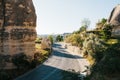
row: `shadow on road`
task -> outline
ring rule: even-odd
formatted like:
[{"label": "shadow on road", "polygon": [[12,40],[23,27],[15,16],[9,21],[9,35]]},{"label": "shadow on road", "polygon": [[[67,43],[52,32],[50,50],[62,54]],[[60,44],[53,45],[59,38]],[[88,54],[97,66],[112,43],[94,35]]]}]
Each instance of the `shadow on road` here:
[{"label": "shadow on road", "polygon": [[53,51],[53,56],[63,57],[68,58],[78,59],[82,59],[84,58],[76,55],[68,54],[68,52],[64,51],[60,52],[62,51]]},{"label": "shadow on road", "polygon": [[[78,76],[79,74],[80,76],[80,72],[75,72],[75,71],[72,67],[72,69],[67,68],[67,71],[65,68],[65,70],[59,67],[59,65],[55,66],[52,64],[48,64],[50,63],[49,61],[39,66],[31,71],[16,79],[14,80],[80,80]],[[58,44],[54,44],[53,47],[54,48],[56,48],[53,52],[52,56],[62,57],[66,58],[70,58],[74,59],[78,58],[82,58],[82,57],[70,54],[69,53],[69,52],[65,51],[65,49],[60,47],[62,46]],[[70,66],[72,66],[71,64]]]},{"label": "shadow on road", "polygon": [[[68,54],[70,53],[66,51],[65,48],[61,48],[63,47],[59,44],[54,44],[53,46],[54,51],[53,49],[53,56],[63,57],[68,58],[78,59],[82,59],[84,57],[76,56],[78,55]],[[55,48],[59,49],[58,50],[54,49]]]},{"label": "shadow on road", "polygon": [[46,65],[41,65],[41,66],[37,68],[31,72],[24,75],[20,77],[19,77],[16,79],[14,80],[81,80],[78,78],[79,72],[75,72],[75,70],[73,70],[69,69],[65,71],[66,70],[58,69],[58,68]]},{"label": "shadow on road", "polygon": [[55,48],[64,49],[66,48],[62,48],[62,45],[55,43],[54,43],[52,47]]}]

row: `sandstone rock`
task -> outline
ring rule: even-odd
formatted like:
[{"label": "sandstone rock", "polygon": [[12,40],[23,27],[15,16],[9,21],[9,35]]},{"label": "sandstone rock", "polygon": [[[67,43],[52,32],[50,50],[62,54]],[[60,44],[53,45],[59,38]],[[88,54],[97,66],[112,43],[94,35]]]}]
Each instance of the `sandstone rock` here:
[{"label": "sandstone rock", "polygon": [[113,9],[108,20],[109,23],[113,25],[119,26],[120,24],[120,5],[118,5],[114,8]]},{"label": "sandstone rock", "polygon": [[114,8],[113,9],[110,15],[110,17],[109,17],[107,22],[112,25],[114,26],[113,29],[113,36],[120,36],[120,4],[118,5]]},{"label": "sandstone rock", "polygon": [[35,10],[33,5],[32,0],[0,0],[0,53],[3,54],[9,54],[11,55],[23,52],[26,54],[31,55],[34,53],[35,49],[35,45],[34,41],[36,37],[36,29],[35,31],[36,23],[36,17]]}]

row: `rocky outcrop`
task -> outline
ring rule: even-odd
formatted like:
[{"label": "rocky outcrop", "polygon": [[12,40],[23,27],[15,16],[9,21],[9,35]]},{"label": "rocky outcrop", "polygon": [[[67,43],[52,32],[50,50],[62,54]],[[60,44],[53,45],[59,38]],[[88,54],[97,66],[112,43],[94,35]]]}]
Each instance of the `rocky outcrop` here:
[{"label": "rocky outcrop", "polygon": [[108,20],[109,23],[113,25],[119,26],[120,24],[120,5],[118,5],[114,8],[113,9]]},{"label": "rocky outcrop", "polygon": [[36,29],[35,31],[36,23],[36,17],[35,10],[33,5],[32,0],[0,0],[0,53],[3,54],[9,55],[9,54],[11,55],[23,52],[26,54],[31,55],[34,53],[35,49],[35,45],[34,41],[36,37]]},{"label": "rocky outcrop", "polygon": [[111,13],[109,18],[108,19],[108,23],[114,26],[113,29],[113,35],[116,36],[120,36],[120,4],[118,5],[114,8],[113,9]]}]

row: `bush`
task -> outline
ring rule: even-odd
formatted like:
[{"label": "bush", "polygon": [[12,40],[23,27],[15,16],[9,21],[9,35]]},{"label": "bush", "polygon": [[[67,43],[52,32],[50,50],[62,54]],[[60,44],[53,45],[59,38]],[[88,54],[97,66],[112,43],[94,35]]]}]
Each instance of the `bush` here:
[{"label": "bush", "polygon": [[59,35],[56,37],[56,41],[61,42],[59,41],[63,41],[63,36]]},{"label": "bush", "polygon": [[[116,79],[116,73],[117,75],[120,74],[120,52],[119,54],[120,50],[120,43],[115,43],[117,44],[114,44],[110,45],[112,44],[107,45],[107,48],[103,51],[102,51],[99,53],[103,55],[101,56],[103,57],[99,58],[99,61],[92,65],[90,71],[91,69],[91,75],[88,77],[92,80],[97,80],[95,79],[100,80],[106,80],[105,77],[110,77],[111,75],[114,79],[114,76]],[[100,76],[101,79],[99,79]],[[95,58],[96,60],[96,57]],[[97,75],[98,74],[100,75]]]},{"label": "bush", "polygon": [[112,48],[108,48],[104,53],[104,58],[100,61],[99,65],[101,66],[100,72],[101,70],[102,74],[106,74],[119,73],[120,71],[120,61],[119,63],[120,58],[120,54],[117,52],[120,52],[120,50],[119,50],[114,47],[110,47]]},{"label": "bush", "polygon": [[18,69],[24,69],[25,67],[29,67],[30,63],[26,54],[22,53],[18,53],[20,54],[16,54],[12,56],[12,61],[14,64],[15,65],[16,65]]},{"label": "bush", "polygon": [[41,43],[42,38],[36,38],[35,43]]},{"label": "bush", "polygon": [[70,43],[74,46],[77,46],[82,47],[83,40],[81,38],[80,34],[73,34],[69,36],[65,39],[65,42]]},{"label": "bush", "polygon": [[101,35],[99,35],[102,39],[106,40],[111,38],[112,32],[112,28],[113,26],[109,24],[105,24],[103,28],[104,29],[102,29],[98,32],[101,32],[99,34]]},{"label": "bush", "polygon": [[[83,55],[88,57],[88,59],[93,60],[92,59],[96,61],[94,62],[99,62],[99,61],[103,56],[103,54],[101,52],[105,50],[106,48],[104,44],[102,42],[98,37],[97,35],[91,33],[90,35],[89,33],[89,37],[85,39],[85,41],[83,43]],[[94,61],[92,61],[92,62],[93,62]]]}]

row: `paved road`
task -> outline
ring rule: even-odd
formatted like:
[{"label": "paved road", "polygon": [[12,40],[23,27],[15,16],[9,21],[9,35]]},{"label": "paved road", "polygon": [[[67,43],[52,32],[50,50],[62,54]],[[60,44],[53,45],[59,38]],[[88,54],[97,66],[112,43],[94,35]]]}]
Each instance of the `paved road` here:
[{"label": "paved road", "polygon": [[73,54],[69,52],[66,52],[68,51],[64,48],[62,48],[61,44],[57,43],[55,45],[54,43],[53,49],[53,53],[48,60],[46,60],[43,64],[39,66],[35,69],[29,72],[24,75],[17,78],[16,80],[62,80],[63,74],[61,73],[65,70],[67,70],[74,69],[76,72],[81,71],[82,71],[84,66],[85,65],[87,64],[85,59],[84,59],[78,55]]}]

